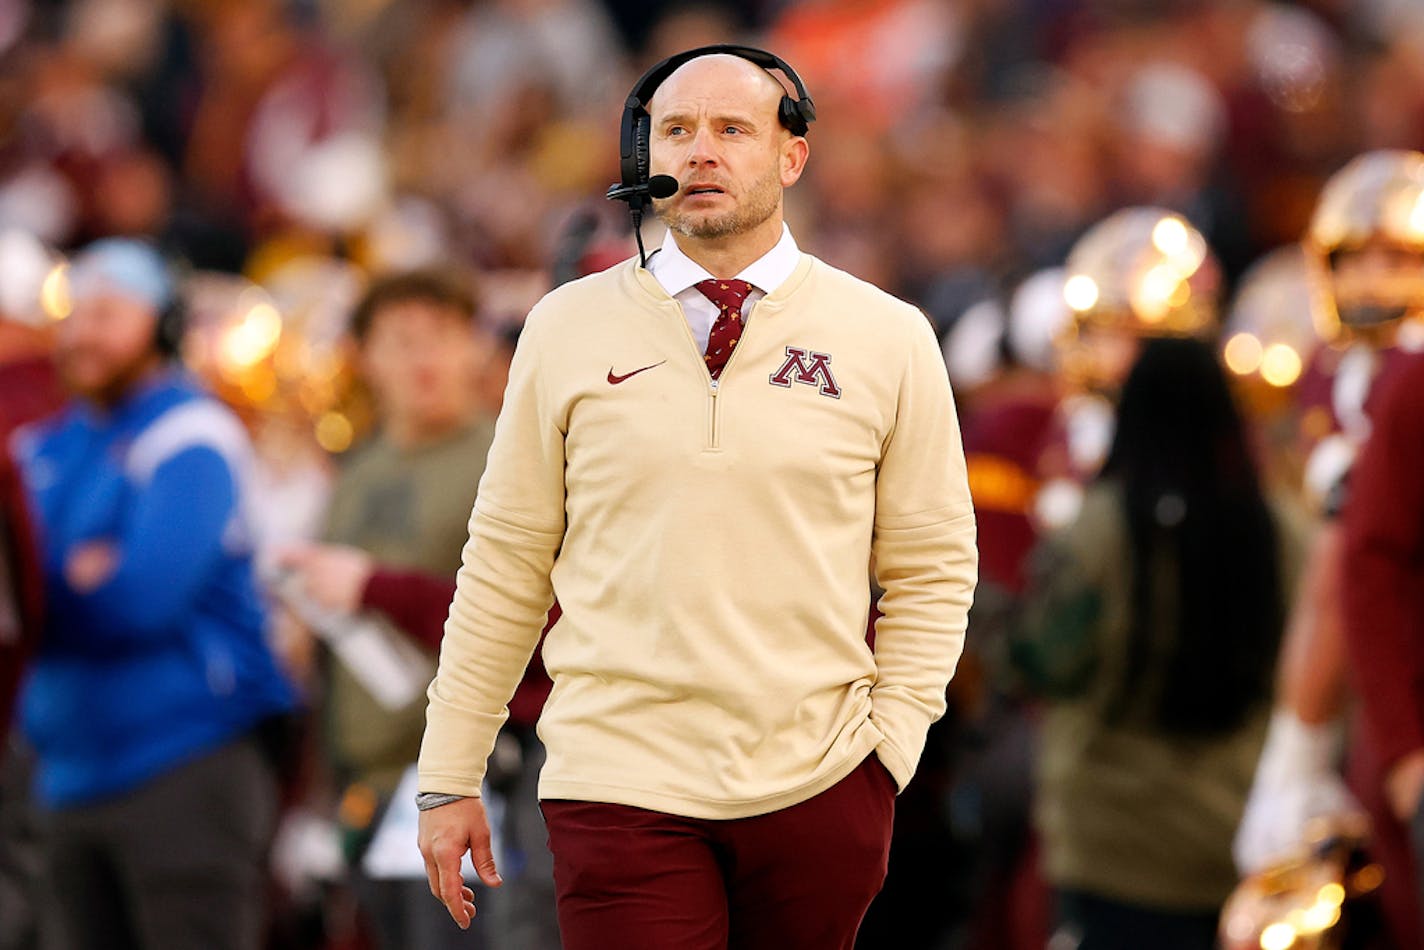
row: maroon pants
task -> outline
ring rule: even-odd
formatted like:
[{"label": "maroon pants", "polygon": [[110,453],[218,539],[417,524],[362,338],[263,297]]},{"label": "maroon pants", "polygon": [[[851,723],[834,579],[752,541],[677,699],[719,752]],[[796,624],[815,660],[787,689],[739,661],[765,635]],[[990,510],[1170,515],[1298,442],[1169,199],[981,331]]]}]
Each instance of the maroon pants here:
[{"label": "maroon pants", "polygon": [[622,805],[556,800],[543,802],[554,866],[559,922],[565,950],[668,950],[851,950],[859,924],[886,876],[896,785],[873,753],[849,775],[827,791],[799,804],[768,814],[733,820],[692,819]]}]

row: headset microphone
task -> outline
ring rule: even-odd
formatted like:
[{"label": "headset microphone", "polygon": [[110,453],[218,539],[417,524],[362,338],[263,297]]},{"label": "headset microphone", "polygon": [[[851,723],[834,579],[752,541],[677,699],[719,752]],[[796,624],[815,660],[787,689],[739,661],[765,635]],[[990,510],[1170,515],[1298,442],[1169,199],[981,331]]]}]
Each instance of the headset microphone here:
[{"label": "headset microphone", "polygon": [[622,200],[628,202],[632,221],[632,225],[641,263],[646,266],[646,252],[642,241],[641,228],[641,221],[644,209],[651,203],[651,199],[660,199],[670,197],[678,191],[679,185],[676,178],[668,175],[656,175],[644,182],[633,185],[623,185],[615,184],[608,189],[606,197],[611,200]]},{"label": "headset microphone", "polygon": [[648,180],[647,189],[650,197],[660,199],[670,197],[678,191],[679,187],[677,179],[669,175],[655,175]]},{"label": "headset microphone", "polygon": [[658,199],[669,197],[676,193],[679,187],[677,179],[669,175],[655,175],[645,183],[627,186],[618,184],[609,187],[605,197],[611,200],[631,201],[638,198],[647,197]]}]

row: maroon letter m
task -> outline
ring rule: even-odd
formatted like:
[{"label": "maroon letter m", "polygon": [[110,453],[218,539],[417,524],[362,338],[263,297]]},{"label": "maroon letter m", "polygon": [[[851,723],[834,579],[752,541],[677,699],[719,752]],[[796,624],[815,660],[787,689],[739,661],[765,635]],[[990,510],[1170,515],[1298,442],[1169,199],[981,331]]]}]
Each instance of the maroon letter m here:
[{"label": "maroon letter m", "polygon": [[778,371],[769,377],[769,382],[773,385],[789,389],[793,381],[809,385],[819,385],[821,394],[834,398],[840,398],[841,391],[830,369],[831,355],[822,353],[812,352],[788,345],[785,349],[787,359]]}]

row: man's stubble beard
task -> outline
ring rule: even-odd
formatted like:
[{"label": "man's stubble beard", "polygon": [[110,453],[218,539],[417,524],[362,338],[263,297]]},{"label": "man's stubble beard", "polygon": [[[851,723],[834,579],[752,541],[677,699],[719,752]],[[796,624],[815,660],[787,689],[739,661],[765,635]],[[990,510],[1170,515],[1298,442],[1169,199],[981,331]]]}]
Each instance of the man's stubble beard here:
[{"label": "man's stubble beard", "polygon": [[741,205],[721,215],[705,217],[664,208],[657,211],[670,231],[686,237],[703,240],[715,240],[751,231],[771,218],[779,206],[781,195],[780,179],[776,168],[771,168],[764,177],[756,182]]}]

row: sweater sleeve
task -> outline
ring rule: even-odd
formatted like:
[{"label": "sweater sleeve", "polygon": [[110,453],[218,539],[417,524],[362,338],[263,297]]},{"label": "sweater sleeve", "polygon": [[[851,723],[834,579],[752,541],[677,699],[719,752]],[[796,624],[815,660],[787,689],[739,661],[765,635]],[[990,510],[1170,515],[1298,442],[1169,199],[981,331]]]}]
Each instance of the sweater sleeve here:
[{"label": "sweater sleeve", "polygon": [[886,738],[876,751],[903,790],[915,771],[930,725],[946,711],[945,691],[961,654],[977,571],[975,523],[957,417],[946,369],[928,322],[923,320],[914,335],[900,387],[894,427],[884,446],[877,481],[872,560],[876,581],[883,588],[874,651],[878,677],[871,693],[871,719]]},{"label": "sweater sleeve", "polygon": [[1416,358],[1382,395],[1372,435],[1350,475],[1349,497],[1344,514],[1345,537],[1343,591],[1346,644],[1366,726],[1375,740],[1383,762],[1390,763],[1415,750],[1424,749],[1424,712],[1420,703],[1420,683],[1424,676],[1419,637],[1424,630],[1424,598],[1418,586],[1424,559],[1424,358]]},{"label": "sweater sleeve", "polygon": [[508,715],[508,703],[533,652],[553,600],[550,573],[565,530],[564,433],[551,408],[540,379],[541,314],[537,307],[530,315],[513,359],[503,405],[469,524],[470,532],[445,628],[437,674],[430,687],[426,729],[419,758],[419,791],[477,796],[496,735]]},{"label": "sweater sleeve", "polygon": [[204,444],[181,450],[157,466],[150,481],[134,496],[132,511],[119,538],[104,539],[117,547],[117,568],[109,579],[91,591],[82,593],[66,588],[58,601],[64,613],[63,622],[52,625],[48,635],[60,640],[83,636],[87,649],[118,648],[176,634],[184,617],[191,612],[224,556],[224,537],[237,503],[237,484],[224,456]]}]

